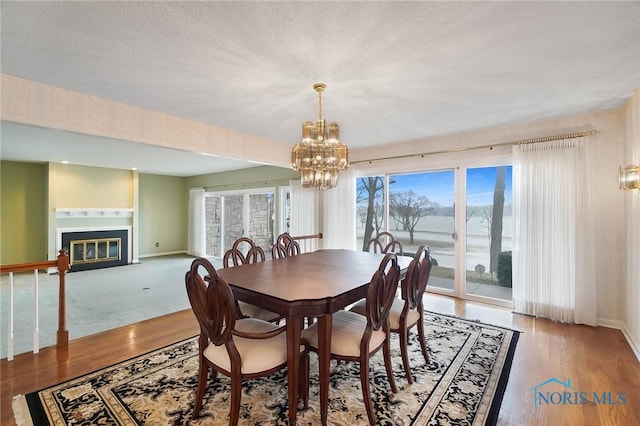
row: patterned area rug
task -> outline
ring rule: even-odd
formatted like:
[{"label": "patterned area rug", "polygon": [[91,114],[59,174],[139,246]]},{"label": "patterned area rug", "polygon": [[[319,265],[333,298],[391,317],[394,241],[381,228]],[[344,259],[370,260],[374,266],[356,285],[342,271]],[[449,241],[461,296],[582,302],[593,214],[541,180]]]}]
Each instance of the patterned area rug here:
[{"label": "patterned area rug", "polygon": [[[512,330],[448,316],[426,312],[425,321],[431,363],[425,365],[415,331],[411,332],[410,360],[414,383],[407,385],[396,336],[391,343],[395,377],[400,392],[392,394],[387,382],[381,350],[371,360],[371,390],[379,425],[482,425],[495,424],[506,385],[519,333]],[[192,338],[55,386],[14,399],[14,410],[18,425],[164,425],[220,425],[228,423],[230,381],[222,375],[208,388],[201,417],[196,422],[190,420],[197,379],[197,338]],[[288,409],[285,371],[266,378],[252,380],[244,382],[240,418],[240,425],[286,425]],[[332,361],[328,419],[329,424],[351,426],[368,424],[363,404],[357,363],[336,363]],[[317,357],[311,353],[311,376],[309,409],[298,412],[298,425],[320,425]]]}]

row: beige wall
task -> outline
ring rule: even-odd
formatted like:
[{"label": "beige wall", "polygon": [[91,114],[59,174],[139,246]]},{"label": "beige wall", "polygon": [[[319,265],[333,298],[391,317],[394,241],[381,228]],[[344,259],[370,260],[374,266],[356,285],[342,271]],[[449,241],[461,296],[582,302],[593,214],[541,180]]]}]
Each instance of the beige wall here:
[{"label": "beige wall", "polygon": [[47,216],[46,212],[47,176],[47,166],[43,164],[38,164],[3,161],[0,164],[0,264],[6,265],[10,264],[42,261],[47,259]]},{"label": "beige wall", "polygon": [[81,166],[76,165],[52,163],[52,171],[55,166],[55,176],[52,180],[51,188],[54,193],[50,195],[55,201],[51,208],[133,208],[133,190],[132,171],[115,169]]},{"label": "beige wall", "polygon": [[[624,210],[626,214],[625,232],[626,246],[626,270],[624,294],[626,316],[625,321],[626,325],[625,334],[637,356],[640,360],[640,190],[624,191]],[[625,107],[624,113],[625,117],[624,148],[622,166],[631,165],[640,165],[640,87]]]}]

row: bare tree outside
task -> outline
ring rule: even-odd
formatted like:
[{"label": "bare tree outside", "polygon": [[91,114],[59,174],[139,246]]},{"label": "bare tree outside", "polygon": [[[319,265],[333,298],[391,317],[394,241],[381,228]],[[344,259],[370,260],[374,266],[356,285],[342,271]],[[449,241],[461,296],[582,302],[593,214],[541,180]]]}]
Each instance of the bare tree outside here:
[{"label": "bare tree outside", "polygon": [[490,272],[497,272],[498,256],[502,249],[503,217],[505,198],[505,190],[506,166],[501,166],[496,168],[496,179],[494,192],[491,224],[490,247]]},{"label": "bare tree outside", "polygon": [[416,226],[421,218],[431,215],[440,205],[436,202],[431,201],[425,196],[418,196],[414,191],[406,191],[408,192],[394,193],[390,195],[390,203],[389,210],[392,217],[402,225],[402,229],[409,232],[410,244],[414,244],[414,231]]},{"label": "bare tree outside", "polygon": [[474,216],[477,216],[477,212],[478,208],[473,206],[467,206],[466,211],[466,223],[468,223],[470,219]]},{"label": "bare tree outside", "polygon": [[506,178],[506,166],[496,167],[496,177],[493,194],[493,203],[490,205],[467,207],[467,222],[473,216],[480,217],[480,222],[487,230],[490,247],[490,253],[489,272],[493,273],[497,272],[497,268],[498,256],[502,249],[503,215],[504,211]]},{"label": "bare tree outside", "polygon": [[384,177],[380,176],[367,177],[359,178],[359,182],[357,186],[357,204],[366,203],[364,218],[364,226],[363,251],[367,251],[367,243],[372,238],[374,230],[379,233],[384,219],[383,214]]},{"label": "bare tree outside", "polygon": [[491,230],[493,215],[493,208],[492,204],[487,206],[479,206],[474,208],[475,215],[480,217],[480,221],[483,226],[487,228],[487,233],[490,240],[491,238]]}]

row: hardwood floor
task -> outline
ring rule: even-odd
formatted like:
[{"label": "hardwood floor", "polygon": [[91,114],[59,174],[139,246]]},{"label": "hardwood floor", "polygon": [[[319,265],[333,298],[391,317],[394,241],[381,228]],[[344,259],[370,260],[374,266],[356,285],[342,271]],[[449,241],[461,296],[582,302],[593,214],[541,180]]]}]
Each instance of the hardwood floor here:
[{"label": "hardwood floor", "polygon": [[[521,332],[508,384],[499,415],[498,425],[640,425],[640,364],[620,331],[606,328],[568,325],[512,314],[511,310],[429,294],[425,298],[425,309],[512,328]],[[1,406],[0,425],[15,426],[11,405],[12,395],[31,392],[95,370],[197,334],[198,326],[190,310],[175,313],[71,341],[68,350],[59,351],[52,347],[41,349],[39,354],[20,354],[12,362],[0,361]],[[534,387],[553,377],[565,382],[569,379],[574,390],[565,396],[566,404],[541,403],[534,407]],[[577,399],[573,391],[603,394],[611,392],[611,402],[621,402],[619,392],[626,400],[626,404],[569,404]],[[556,384],[550,384],[545,390],[549,392],[565,392]]]}]

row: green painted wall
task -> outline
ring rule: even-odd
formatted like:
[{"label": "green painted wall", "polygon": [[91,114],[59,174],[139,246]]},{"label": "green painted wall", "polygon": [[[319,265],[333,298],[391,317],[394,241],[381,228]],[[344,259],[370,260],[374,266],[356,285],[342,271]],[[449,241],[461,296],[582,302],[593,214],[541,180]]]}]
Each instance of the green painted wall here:
[{"label": "green painted wall", "polygon": [[139,174],[139,256],[146,256],[183,251],[187,251],[188,213],[188,191],[185,185],[185,178],[145,174]]},{"label": "green painted wall", "polygon": [[47,260],[47,197],[48,167],[44,164],[26,163],[6,161],[0,161],[0,265],[20,263],[35,262]]}]

